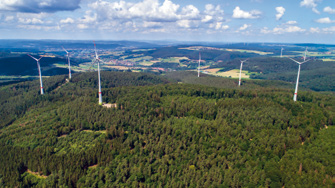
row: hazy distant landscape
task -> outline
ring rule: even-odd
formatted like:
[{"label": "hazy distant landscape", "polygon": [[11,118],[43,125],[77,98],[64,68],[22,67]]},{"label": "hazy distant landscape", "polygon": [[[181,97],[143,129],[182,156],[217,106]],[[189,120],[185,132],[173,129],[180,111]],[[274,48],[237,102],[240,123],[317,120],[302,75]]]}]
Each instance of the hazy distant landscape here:
[{"label": "hazy distant landscape", "polygon": [[[295,82],[297,68],[297,64],[286,57],[297,58],[302,58],[306,47],[308,48],[308,52],[307,57],[312,60],[302,66],[301,85],[303,88],[318,91],[335,91],[334,84],[335,80],[335,46],[331,45],[315,44],[283,44],[261,43],[216,43],[208,44],[196,43],[183,45],[164,42],[162,43],[156,41],[146,42],[120,41],[97,41],[97,49],[103,62],[101,70],[112,71],[147,72],[158,74],[164,74],[175,71],[197,71],[199,56],[199,51],[201,54],[201,70],[202,74],[235,79],[239,77],[239,72],[240,60],[248,59],[243,68],[243,79],[279,80],[291,83]],[[95,71],[98,67],[92,65],[92,60],[94,56],[94,50],[93,41],[84,41],[30,40],[2,40],[0,56],[1,83],[4,84],[9,81],[17,81],[37,78],[37,68],[33,59],[27,56],[28,53],[37,56],[45,56],[41,60],[41,64],[43,76],[48,76],[66,74],[67,70],[66,54],[62,48],[64,46],[70,53],[73,72],[82,72]],[[284,48],[282,57],[280,57],[281,53],[281,48]]]}]

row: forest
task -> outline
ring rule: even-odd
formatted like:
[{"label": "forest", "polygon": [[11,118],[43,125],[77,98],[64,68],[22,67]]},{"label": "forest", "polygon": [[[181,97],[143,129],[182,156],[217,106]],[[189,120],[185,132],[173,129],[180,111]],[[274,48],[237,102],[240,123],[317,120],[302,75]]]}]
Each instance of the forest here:
[{"label": "forest", "polygon": [[243,82],[243,87],[238,88],[235,80],[208,76],[197,78],[194,73],[184,74],[173,73],[162,76],[145,73],[117,72],[102,71],[101,75],[103,102],[115,104],[115,108],[104,108],[98,104],[97,72],[74,74],[70,82],[65,81],[66,75],[52,76],[44,80],[45,95],[39,95],[39,80],[28,81],[0,87],[0,175],[0,187],[331,187],[335,185],[335,130],[334,126],[335,108],[335,97],[333,93],[321,93],[308,91],[299,91],[297,103],[292,101],[293,91],[288,83],[279,81],[248,80]]}]

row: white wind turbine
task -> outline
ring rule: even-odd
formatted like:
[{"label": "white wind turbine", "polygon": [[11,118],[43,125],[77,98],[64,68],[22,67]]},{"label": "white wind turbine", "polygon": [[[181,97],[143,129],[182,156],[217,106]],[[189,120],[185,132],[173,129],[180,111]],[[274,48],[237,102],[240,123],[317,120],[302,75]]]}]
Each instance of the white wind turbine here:
[{"label": "white wind turbine", "polygon": [[298,72],[297,77],[296,85],[293,99],[295,102],[297,99],[298,87],[300,74],[301,64],[305,63],[310,60],[306,60],[306,51],[305,53],[304,60],[303,62],[299,62],[291,58],[288,58],[295,62],[299,64]]},{"label": "white wind turbine", "polygon": [[26,54],[29,56],[34,59],[37,63],[39,73],[40,81],[40,85],[41,95],[45,94],[44,93],[42,79],[41,70],[39,61],[43,58],[41,57],[38,59],[34,57],[29,54]]},{"label": "white wind turbine", "polygon": [[198,72],[198,77],[200,77],[200,69],[201,55],[199,51],[199,59]]},{"label": "white wind turbine", "polygon": [[95,54],[95,58],[94,63],[96,63],[97,61],[98,67],[98,73],[99,89],[99,105],[102,105],[102,96],[101,87],[100,72],[100,60],[102,63],[102,61],[99,57],[97,53],[96,46],[95,42],[94,41]]},{"label": "white wind turbine", "polygon": [[281,51],[281,56],[280,56],[282,59],[282,54],[284,49],[282,46]]},{"label": "white wind turbine", "polygon": [[306,61],[306,57],[308,50],[307,52],[307,48],[306,46],[304,57],[304,61]]},{"label": "white wind turbine", "polygon": [[241,59],[240,61],[241,63],[240,68],[239,81],[239,87],[241,84],[241,75],[243,64],[243,63],[247,61],[249,59],[247,59],[243,61]]},{"label": "white wind turbine", "polygon": [[62,46],[63,49],[67,54],[68,65],[69,71],[69,81],[71,78],[71,72],[70,59],[69,55],[70,53],[63,47]]}]

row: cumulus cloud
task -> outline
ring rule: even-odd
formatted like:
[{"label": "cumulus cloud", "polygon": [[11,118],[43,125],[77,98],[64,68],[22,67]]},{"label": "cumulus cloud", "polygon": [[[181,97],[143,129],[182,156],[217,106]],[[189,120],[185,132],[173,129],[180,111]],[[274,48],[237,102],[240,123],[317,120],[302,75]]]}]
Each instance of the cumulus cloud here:
[{"label": "cumulus cloud", "polygon": [[331,14],[335,14],[335,8],[333,9],[330,7],[328,6],[324,8],[323,11],[328,13]]},{"label": "cumulus cloud", "polygon": [[209,25],[210,28],[214,28],[216,30],[225,30],[229,29],[229,26],[227,25],[223,25],[223,23],[221,22],[215,22],[217,23],[213,23]]},{"label": "cumulus cloud", "polygon": [[266,27],[265,26],[262,30],[261,28],[261,33],[266,34],[272,33],[275,34],[293,33],[304,32],[306,31],[306,29],[303,29],[297,26],[287,25],[281,25],[283,26],[278,26],[274,28],[271,30]]},{"label": "cumulus cloud", "polygon": [[287,21],[286,24],[290,25],[294,25],[297,24],[297,21]]},{"label": "cumulus cloud", "polygon": [[317,20],[316,21],[316,22],[321,23],[329,24],[330,23],[335,23],[335,20],[332,20],[328,17],[324,17],[326,18],[321,18]]},{"label": "cumulus cloud", "polygon": [[323,28],[322,30],[327,33],[330,34],[335,33],[335,26],[334,26],[327,28]]},{"label": "cumulus cloud", "polygon": [[249,27],[251,26],[249,24],[245,24],[238,29],[241,31],[245,30]]},{"label": "cumulus cloud", "polygon": [[317,27],[315,28],[311,27],[310,30],[311,33],[320,33],[320,29]]},{"label": "cumulus cloud", "polygon": [[259,18],[261,14],[261,12],[257,10],[253,10],[249,12],[241,10],[239,6],[236,6],[234,10],[233,11],[233,16],[231,17],[236,18],[251,19]]},{"label": "cumulus cloud", "polygon": [[71,18],[68,18],[60,20],[60,23],[65,24],[75,23],[73,22],[75,21]]},{"label": "cumulus cloud", "polygon": [[303,0],[300,2],[300,6],[303,7],[312,8],[312,11],[318,14],[320,14],[320,12],[316,9],[317,5],[317,2],[321,0]]},{"label": "cumulus cloud", "polygon": [[277,12],[276,16],[276,20],[280,20],[282,16],[283,16],[285,12],[285,8],[281,6],[282,7],[277,7],[275,8]]},{"label": "cumulus cloud", "polygon": [[[90,7],[97,11],[99,14],[99,19],[123,19],[127,20],[132,19],[141,19],[146,21],[163,22],[172,22],[183,19],[190,18],[197,16],[198,10],[193,6],[187,6],[178,14],[178,10],[180,5],[175,4],[169,0],[165,0],[161,5],[158,0],[144,0],[137,3],[127,3],[124,1],[117,2],[97,1],[91,4],[90,3]],[[183,13],[184,15],[180,14]]]},{"label": "cumulus cloud", "polygon": [[17,12],[36,13],[47,12],[51,13],[59,11],[72,11],[77,9],[81,7],[79,5],[81,0],[70,0],[72,1],[64,0],[1,0],[0,3],[0,10],[5,11],[13,11]]},{"label": "cumulus cloud", "polygon": [[204,13],[203,14],[203,19],[201,20],[206,20],[206,18],[212,18],[208,21],[219,21],[219,22],[224,20],[223,15],[224,17],[224,12],[221,8],[220,5],[215,6],[211,4],[206,4]]}]

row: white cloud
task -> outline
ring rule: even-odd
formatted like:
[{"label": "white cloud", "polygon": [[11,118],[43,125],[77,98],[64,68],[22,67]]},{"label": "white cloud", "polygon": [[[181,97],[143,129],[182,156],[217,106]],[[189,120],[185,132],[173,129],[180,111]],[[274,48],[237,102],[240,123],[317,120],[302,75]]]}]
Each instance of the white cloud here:
[{"label": "white cloud", "polygon": [[321,29],[325,32],[330,34],[331,33],[335,33],[335,26],[331,26],[333,27],[325,28]]},{"label": "white cloud", "polygon": [[191,24],[189,20],[179,20],[178,22],[177,20],[177,24],[179,27],[186,28],[190,28],[191,27],[190,23]]},{"label": "white cloud", "polygon": [[154,22],[145,22],[147,21],[143,22],[142,26],[145,28],[160,28],[164,25],[162,23]]},{"label": "white cloud", "polygon": [[330,7],[328,6],[324,8],[323,11],[328,13],[331,14],[335,14],[335,8],[333,9]]},{"label": "white cloud", "polygon": [[127,20],[132,19],[141,19],[146,21],[165,22],[171,22],[183,19],[186,19],[197,14],[198,10],[193,6],[188,6],[184,8],[181,12],[186,15],[183,15],[177,12],[180,6],[181,5],[175,4],[169,0],[165,0],[161,5],[158,0],[144,0],[140,2],[136,3],[126,3],[125,1],[115,2],[110,2],[101,0],[103,1],[98,1],[94,3],[90,4],[90,7],[97,11],[100,20],[113,19],[123,19]]},{"label": "white cloud", "polygon": [[324,17],[326,18],[321,18],[317,20],[316,21],[316,22],[321,23],[329,24],[330,23],[335,23],[335,20],[332,20],[328,17]]},{"label": "white cloud", "polygon": [[216,30],[225,30],[229,29],[229,26],[227,25],[223,25],[223,23],[221,22],[215,22],[217,23],[213,23],[209,25],[210,28],[214,28]]},{"label": "white cloud", "polygon": [[206,15],[202,18],[201,22],[210,22],[213,18],[213,16],[207,15]]},{"label": "white cloud", "polygon": [[205,11],[203,13],[201,21],[206,23],[209,22],[213,22],[217,21],[218,22],[222,22],[224,20],[223,15],[224,17],[224,12],[221,8],[220,5],[215,6],[211,4],[206,4],[205,7]]},{"label": "white cloud", "polygon": [[237,6],[233,11],[233,16],[231,17],[236,18],[251,19],[259,18],[260,16],[261,12],[257,10],[253,10],[249,12],[241,10],[239,6]]},{"label": "white cloud", "polygon": [[311,27],[310,30],[311,33],[320,33],[320,29],[317,27],[315,28]]},{"label": "white cloud", "polygon": [[13,11],[31,13],[51,12],[50,13],[61,11],[72,11],[77,9],[81,7],[79,5],[81,0],[70,0],[72,1],[64,0],[1,0],[0,3],[0,10],[9,11]]},{"label": "white cloud", "polygon": [[182,7],[181,15],[182,15],[184,19],[196,19],[200,16],[200,12],[196,7],[192,5],[189,5],[187,6],[183,8]]},{"label": "white cloud", "polygon": [[14,20],[14,16],[6,16],[5,21],[8,21],[6,22]]},{"label": "white cloud", "polygon": [[249,24],[245,24],[238,29],[241,31],[245,30],[249,27],[251,26]]},{"label": "white cloud", "polygon": [[300,6],[303,6],[308,8],[312,8],[312,11],[318,14],[320,14],[320,12],[316,9],[317,5],[316,1],[317,2],[321,0],[303,0],[300,2]]},{"label": "white cloud", "polygon": [[275,8],[277,12],[276,16],[276,20],[280,20],[282,16],[283,16],[285,12],[285,8],[281,6],[282,7],[277,7]]},{"label": "white cloud", "polygon": [[85,24],[79,24],[76,26],[80,29],[87,29],[89,27]]},{"label": "white cloud", "polygon": [[294,25],[297,24],[297,21],[287,21],[286,24],[290,25]]},{"label": "white cloud", "polygon": [[75,21],[71,18],[68,18],[60,20],[60,23],[65,24],[75,23],[73,22]]},{"label": "white cloud", "polygon": [[278,26],[271,30],[266,27],[265,26],[262,30],[261,28],[261,33],[266,34],[272,33],[275,34],[293,33],[296,33],[301,32],[301,33],[306,31],[306,29],[303,29],[297,26],[287,25],[280,25],[282,26]]}]

